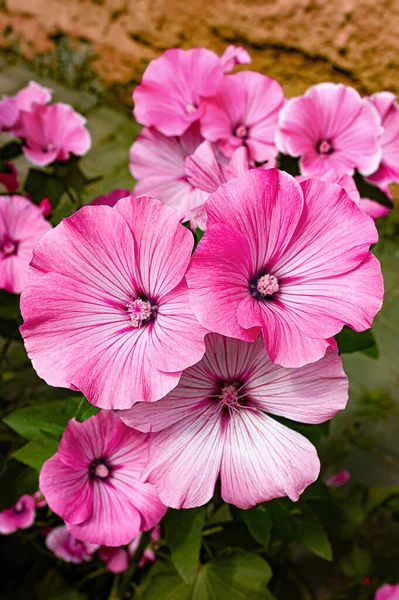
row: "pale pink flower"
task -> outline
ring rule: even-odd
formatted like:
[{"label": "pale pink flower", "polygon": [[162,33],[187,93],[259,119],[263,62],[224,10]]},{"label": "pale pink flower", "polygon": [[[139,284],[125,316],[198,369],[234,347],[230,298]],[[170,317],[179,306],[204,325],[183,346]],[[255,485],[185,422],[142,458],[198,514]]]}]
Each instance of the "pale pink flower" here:
[{"label": "pale pink flower", "polygon": [[229,45],[226,49],[222,55],[220,59],[223,71],[225,73],[232,71],[236,65],[248,64],[252,63],[251,58],[244,46],[239,46]]},{"label": "pale pink flower", "polygon": [[250,158],[258,162],[262,162],[275,157],[278,152],[274,140],[275,133],[277,129],[278,115],[285,102],[283,91],[278,82],[267,76],[251,71],[241,71],[235,74],[224,76],[215,95],[204,101],[205,110],[201,118],[201,132],[205,139],[217,143],[220,149],[226,156],[231,157],[236,149],[244,144],[248,149]]},{"label": "pale pink flower", "polygon": [[134,189],[136,196],[149,195],[153,196],[184,214],[184,220],[190,221],[193,228],[197,225],[193,214],[203,207],[209,194],[191,184],[188,180],[185,169],[185,159],[193,153],[203,141],[199,131],[199,126],[196,122],[180,137],[167,137],[153,128],[143,130],[131,148],[129,155],[129,164],[131,173],[138,181]]},{"label": "pale pink flower", "polygon": [[385,584],[377,590],[373,600],[399,600],[399,584]]},{"label": "pale pink flower", "polygon": [[129,543],[138,532],[148,530],[155,526],[165,514],[166,509],[160,501],[154,487],[141,481],[140,474],[146,464],[148,456],[148,436],[133,430],[123,424],[117,415],[111,411],[102,411],[80,424],[73,419],[69,422],[61,440],[57,453],[44,463],[40,475],[40,487],[44,494],[51,510],[63,518],[69,532],[76,538],[87,542],[109,546],[119,546]]},{"label": "pale pink flower", "polygon": [[[99,553],[99,557],[106,562],[106,566],[108,570],[113,573],[120,573],[126,571],[129,565],[129,554],[127,550],[123,547],[119,547],[101,546]],[[141,538],[141,533],[136,536]]]},{"label": "pale pink flower", "polygon": [[73,110],[71,106],[61,103],[55,103],[51,105],[35,105],[30,112],[21,111],[19,118],[23,132],[25,143],[23,151],[28,160],[36,165],[46,166],[56,161],[67,161],[71,155],[82,156],[87,153],[91,146],[91,137],[85,126],[86,120],[83,116]]},{"label": "pale pink flower", "polygon": [[130,196],[132,192],[124,188],[116,188],[107,194],[98,196],[91,201],[90,205],[106,205],[112,207],[122,198]]},{"label": "pale pink flower", "polygon": [[350,471],[346,470],[342,470],[339,472],[331,475],[326,481],[326,485],[329,487],[339,487],[343,485],[349,481],[351,477]]},{"label": "pale pink flower", "polygon": [[121,418],[130,426],[143,431],[151,431],[150,456],[142,477],[156,485],[163,504],[176,508],[187,508],[202,505],[212,498],[216,481],[220,475],[222,497],[224,501],[246,509],[258,503],[285,496],[296,502],[305,488],[317,479],[320,466],[316,450],[307,439],[268,415],[277,415],[305,423],[321,423],[331,418],[346,405],[348,383],[337,351],[330,350],[320,362],[297,369],[285,369],[270,361],[260,339],[252,344],[210,333],[206,339],[206,354],[199,363],[185,371],[178,386],[165,398],[154,404],[137,404],[130,410],[120,413]]},{"label": "pale pink flower", "polygon": [[48,549],[52,551],[57,557],[67,562],[76,564],[92,560],[94,554],[100,545],[87,543],[79,540],[69,533],[67,528],[64,524],[53,529],[47,534],[45,542]]},{"label": "pale pink flower", "polygon": [[338,175],[353,174],[355,168],[364,175],[369,175],[377,169],[380,162],[382,153],[379,141],[381,130],[381,121],[375,108],[358,94],[356,90],[342,84],[322,83],[311,87],[303,96],[290,99],[279,114],[279,128],[276,134],[276,144],[280,151],[291,156],[299,156],[301,171],[304,175],[318,174],[333,168]]},{"label": "pale pink flower", "polygon": [[[373,200],[366,198],[361,198],[354,179],[351,175],[337,175],[333,168],[330,170],[318,175],[311,176],[313,178],[332,183],[336,183],[341,186],[360,209],[365,213],[375,220],[380,217],[385,216],[389,213],[389,208]],[[297,176],[296,179],[299,182],[306,181],[310,176]]]},{"label": "pale pink flower", "polygon": [[18,111],[18,118],[10,131],[14,136],[25,139],[26,135],[21,117],[23,111],[29,113],[33,111],[38,105],[46,105],[51,101],[52,95],[52,90],[44,87],[34,81],[30,81],[28,85],[20,90],[14,98],[15,100],[15,105]]},{"label": "pale pink flower", "polygon": [[35,518],[35,501],[33,497],[29,495],[23,495],[12,508],[0,512],[0,534],[7,535],[15,532],[19,529],[27,529],[33,525]]},{"label": "pale pink flower", "polygon": [[379,92],[366,99],[376,108],[381,118],[382,124],[384,129],[379,141],[382,148],[382,154],[381,161],[376,171],[369,175],[368,180],[378,186],[392,200],[392,195],[389,190],[388,185],[391,183],[399,182],[399,107],[394,94],[387,92]]},{"label": "pale pink flower", "polygon": [[148,127],[153,126],[166,136],[182,135],[191,124],[199,119],[203,111],[203,98],[213,95],[223,76],[222,66],[220,58],[213,52],[204,48],[194,48],[187,50],[173,48],[165,51],[162,56],[150,62],[143,75],[141,83],[136,87],[133,93],[134,107],[134,116],[138,122]]},{"label": "pale pink flower", "polygon": [[293,177],[276,169],[264,170],[255,169],[221,186],[207,201],[207,229],[196,250],[186,276],[190,292],[191,305],[201,324],[208,330],[251,342],[262,332],[266,349],[271,360],[287,367],[298,367],[322,358],[329,346],[335,347],[334,337],[345,324],[359,332],[369,328],[382,303],[383,285],[379,262],[369,251],[369,246],[377,241],[378,235],[373,221],[359,209],[340,186],[311,179],[298,184]]},{"label": "pale pink flower", "polygon": [[6,96],[4,96],[0,102],[0,132],[5,131],[9,131],[15,124],[18,118],[19,112],[16,103],[15,98]]},{"label": "pale pink flower", "polygon": [[18,174],[17,170],[14,164],[10,161],[5,161],[4,163],[6,167],[6,171],[0,172],[0,184],[4,186],[9,193],[13,193],[18,191],[19,187],[18,178],[17,179]]},{"label": "pale pink flower", "polygon": [[203,355],[205,330],[200,326],[190,306],[188,290],[184,278],[193,246],[193,236],[181,223],[181,215],[153,198],[135,198],[131,196],[118,201],[115,207],[101,206],[86,206],[62,222],[37,244],[31,266],[31,280],[21,299],[21,308],[24,320],[21,330],[28,353],[38,374],[50,385],[81,390],[91,403],[102,408],[130,408],[135,401],[156,401],[176,386],[184,369],[196,363]]},{"label": "pale pink flower", "polygon": [[13,293],[20,293],[29,282],[29,264],[32,258],[33,249],[41,237],[53,227],[45,220],[39,207],[31,203],[28,199],[21,196],[14,195],[12,196],[0,196],[0,288]]}]

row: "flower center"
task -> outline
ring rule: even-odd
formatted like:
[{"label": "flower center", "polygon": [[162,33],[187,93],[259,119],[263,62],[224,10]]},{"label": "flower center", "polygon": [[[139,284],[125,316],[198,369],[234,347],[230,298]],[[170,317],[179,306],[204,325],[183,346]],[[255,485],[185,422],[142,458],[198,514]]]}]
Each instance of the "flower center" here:
[{"label": "flower center", "polygon": [[51,143],[48,143],[46,148],[46,152],[50,152],[54,151],[56,147],[55,144],[54,144],[50,142]]},{"label": "flower center", "polygon": [[226,384],[221,388],[220,393],[218,397],[222,401],[224,405],[238,404],[238,391],[237,384]]},{"label": "flower center", "polygon": [[260,277],[259,277],[256,283],[252,283],[250,287],[253,296],[255,297],[260,296],[265,298],[274,294],[279,291],[279,287],[278,279],[274,275],[266,274]]},{"label": "flower center", "polygon": [[185,109],[187,113],[191,113],[195,112],[198,108],[198,105],[191,103],[187,103]]},{"label": "flower center", "polygon": [[95,461],[90,465],[90,473],[92,477],[96,477],[101,479],[105,479],[109,477],[111,470],[111,468],[105,464],[105,462],[103,458],[100,459]]},{"label": "flower center", "polygon": [[320,140],[317,144],[316,149],[319,154],[330,154],[333,152],[333,148],[331,140]]},{"label": "flower center", "polygon": [[248,129],[245,125],[241,124],[235,128],[234,135],[239,138],[243,139],[247,139],[248,135]]},{"label": "flower center", "polygon": [[131,325],[136,328],[140,328],[142,325],[147,323],[151,320],[156,317],[157,306],[156,304],[152,304],[149,300],[141,298],[137,298],[128,304],[127,308],[130,318]]},{"label": "flower center", "polygon": [[15,505],[14,507],[14,511],[16,514],[20,514],[24,512],[25,510],[25,505],[23,501],[19,500]]},{"label": "flower center", "polygon": [[1,245],[0,249],[2,253],[6,256],[10,256],[16,254],[18,246],[18,243],[10,239],[5,239]]}]

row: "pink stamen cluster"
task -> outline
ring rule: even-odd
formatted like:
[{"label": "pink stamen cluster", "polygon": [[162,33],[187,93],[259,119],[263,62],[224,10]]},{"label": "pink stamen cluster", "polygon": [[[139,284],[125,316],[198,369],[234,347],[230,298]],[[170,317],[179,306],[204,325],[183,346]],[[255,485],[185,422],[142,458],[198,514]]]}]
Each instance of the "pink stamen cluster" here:
[{"label": "pink stamen cluster", "polygon": [[258,279],[256,287],[257,291],[261,296],[265,297],[273,294],[279,291],[279,284],[277,279],[274,275],[266,274]]},{"label": "pink stamen cluster", "polygon": [[152,313],[152,308],[151,304],[148,300],[144,300],[139,297],[128,305],[128,313],[129,311],[131,325],[134,327],[139,328],[144,324],[148,322],[151,317]]}]

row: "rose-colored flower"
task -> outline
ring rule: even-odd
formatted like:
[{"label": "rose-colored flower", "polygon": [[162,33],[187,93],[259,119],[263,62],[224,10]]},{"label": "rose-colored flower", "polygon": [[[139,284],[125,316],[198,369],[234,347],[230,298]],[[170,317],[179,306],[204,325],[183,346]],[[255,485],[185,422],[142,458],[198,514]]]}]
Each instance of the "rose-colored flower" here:
[{"label": "rose-colored flower", "polygon": [[375,595],[374,600],[399,600],[399,584],[385,584],[377,590]]},{"label": "rose-colored flower", "polygon": [[376,109],[381,117],[382,125],[384,129],[379,141],[382,148],[382,158],[377,170],[368,177],[368,180],[376,185],[385,192],[390,199],[392,198],[388,185],[395,182],[399,182],[399,107],[394,94],[387,92],[380,92],[373,95],[367,99]]},{"label": "rose-colored flower", "polygon": [[153,128],[143,130],[130,150],[129,157],[130,172],[138,181],[135,187],[134,191],[137,196],[148,195],[155,197],[184,214],[184,220],[189,220],[194,229],[197,223],[192,214],[202,209],[209,194],[191,184],[188,180],[185,169],[185,159],[195,151],[203,140],[199,131],[199,126],[196,122],[180,137],[167,137]]},{"label": "rose-colored flower", "polygon": [[119,546],[129,543],[139,531],[148,530],[155,526],[165,514],[166,509],[160,501],[154,487],[140,480],[140,474],[146,464],[148,456],[148,436],[130,429],[111,411],[102,411],[80,424],[74,420],[69,421],[56,454],[44,463],[40,475],[40,487],[44,494],[51,510],[63,518],[69,532],[76,538],[87,542],[109,546]]},{"label": "rose-colored flower", "polygon": [[19,185],[17,177],[18,173],[16,168],[14,164],[10,161],[5,161],[4,163],[6,167],[6,171],[0,172],[0,184],[4,186],[9,193],[13,193],[19,190]]},{"label": "rose-colored flower", "polygon": [[35,245],[44,234],[53,227],[44,219],[41,210],[27,199],[21,196],[13,196],[0,196],[0,288],[13,293],[20,293],[29,282],[29,265]]},{"label": "rose-colored flower", "polygon": [[322,358],[329,346],[336,347],[333,337],[345,324],[357,331],[367,330],[382,304],[383,285],[379,262],[369,251],[369,246],[377,241],[378,235],[372,220],[362,213],[341,187],[316,180],[308,180],[299,184],[291,176],[276,169],[264,170],[255,169],[221,186],[207,201],[207,229],[194,255],[186,276],[190,292],[191,305],[201,324],[211,331],[252,342],[262,332],[266,349],[271,360],[287,367],[298,367]]},{"label": "rose-colored flower", "polygon": [[251,58],[246,49],[242,46],[237,47],[233,45],[229,45],[226,49],[222,55],[220,59],[223,71],[225,73],[232,71],[236,65],[247,64],[252,63]]},{"label": "rose-colored flower", "polygon": [[99,544],[91,544],[79,540],[69,533],[67,528],[64,524],[53,529],[47,534],[45,543],[48,549],[52,551],[57,557],[67,562],[79,564],[83,562],[92,560],[94,552],[99,548]]},{"label": "rose-colored flower", "polygon": [[373,106],[359,95],[357,91],[342,84],[322,83],[311,87],[303,96],[290,99],[279,114],[279,128],[276,134],[276,144],[280,151],[291,156],[299,156],[301,170],[304,175],[318,174],[333,168],[338,175],[353,174],[355,168],[365,175],[369,175],[377,169],[381,159],[381,148],[379,142],[379,136],[382,130],[379,115]]},{"label": "rose-colored flower", "polygon": [[[341,186],[360,209],[365,213],[375,220],[380,217],[385,216],[389,213],[389,208],[373,200],[366,198],[361,198],[354,179],[351,175],[339,175],[332,169],[324,173],[312,176],[314,178],[331,183],[336,183]],[[297,176],[296,179],[299,182],[306,181],[310,176]]]},{"label": "rose-colored flower", "polygon": [[27,529],[33,525],[35,518],[35,501],[33,497],[29,495],[23,495],[12,508],[0,512],[0,534],[7,535],[15,532],[19,529]]},{"label": "rose-colored flower", "polygon": [[339,472],[331,475],[326,481],[326,485],[329,487],[339,487],[343,485],[349,481],[351,477],[351,475],[349,471],[345,470],[342,470]]},{"label": "rose-colored flower", "polygon": [[6,96],[4,96],[0,102],[0,132],[5,131],[9,131],[15,124],[18,118],[19,113],[18,109],[16,105],[15,98]]},{"label": "rose-colored flower", "polygon": [[136,404],[132,409],[120,413],[121,418],[130,426],[143,431],[151,431],[150,458],[142,476],[155,485],[164,504],[176,508],[187,508],[202,505],[212,497],[216,481],[220,474],[222,499],[242,508],[248,508],[258,503],[284,496],[296,501],[305,488],[317,479],[320,465],[315,448],[308,440],[268,415],[280,415],[296,421],[308,423],[320,423],[330,418],[345,407],[347,400],[347,379],[337,352],[330,350],[320,362],[297,369],[285,369],[270,361],[260,339],[252,344],[210,333],[206,339],[207,353],[199,363],[185,371],[178,386],[165,398],[154,404]]},{"label": "rose-colored flower", "polygon": [[46,166],[57,160],[62,161],[68,160],[71,154],[81,156],[87,153],[91,146],[91,137],[85,126],[86,120],[83,116],[73,110],[71,106],[61,103],[55,103],[51,105],[35,105],[30,112],[21,111],[19,117],[25,142],[23,152],[31,163],[41,166]]},{"label": "rose-colored flower", "polygon": [[106,206],[86,206],[60,224],[36,246],[31,266],[31,280],[21,299],[21,310],[25,321],[21,329],[27,351],[38,374],[50,385],[80,389],[91,403],[102,408],[130,408],[135,401],[154,401],[164,396],[177,385],[183,369],[196,363],[203,355],[205,330],[200,326],[190,306],[188,290],[184,278],[193,245],[193,236],[181,223],[180,215],[156,199],[129,197],[118,201],[114,208]]},{"label": "rose-colored flower", "polygon": [[[101,546],[99,553],[99,557],[106,562],[106,566],[108,570],[113,573],[120,573],[126,571],[129,565],[129,553],[125,548],[121,547],[117,547]],[[137,535],[141,537],[141,533]]]},{"label": "rose-colored flower", "polygon": [[141,83],[136,87],[133,93],[134,107],[134,116],[138,122],[148,127],[153,126],[166,136],[182,135],[191,124],[199,119],[203,111],[203,98],[213,95],[223,76],[222,66],[220,58],[213,52],[204,48],[194,48],[187,50],[173,48],[165,51],[162,56],[150,62],[143,75]]},{"label": "rose-colored flower", "polygon": [[109,193],[105,195],[101,195],[92,200],[90,204],[93,205],[106,205],[112,207],[122,198],[126,197],[131,196],[131,191],[124,188],[116,188]]},{"label": "rose-colored flower", "polygon": [[224,77],[214,96],[206,99],[204,103],[205,108],[204,113],[201,117],[201,133],[208,141],[217,142],[220,149],[226,156],[231,157],[235,149],[243,145],[247,147],[251,159],[262,162],[275,157],[278,153],[274,140],[275,133],[277,129],[278,115],[285,102],[283,91],[278,82],[271,78],[255,72],[247,71],[242,71],[233,75],[228,75]]}]

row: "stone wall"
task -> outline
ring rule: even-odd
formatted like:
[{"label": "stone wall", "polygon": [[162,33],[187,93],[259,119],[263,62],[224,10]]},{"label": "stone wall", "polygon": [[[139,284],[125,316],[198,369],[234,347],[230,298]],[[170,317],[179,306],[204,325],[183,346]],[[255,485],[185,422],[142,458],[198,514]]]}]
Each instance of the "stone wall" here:
[{"label": "stone wall", "polygon": [[[204,0],[200,2],[185,0],[1,0],[0,5],[0,46],[17,50],[28,58],[51,64],[58,61],[57,45],[60,39],[67,40],[77,55],[79,68],[88,70],[108,87],[119,87],[128,91],[138,80],[147,63],[169,46],[189,47],[203,45],[221,52],[228,42],[242,42],[253,56],[253,68],[279,79],[288,96],[303,92],[310,84],[328,79],[350,83],[365,94],[385,88],[399,93],[399,0]],[[66,69],[73,67],[64,59]]]}]

